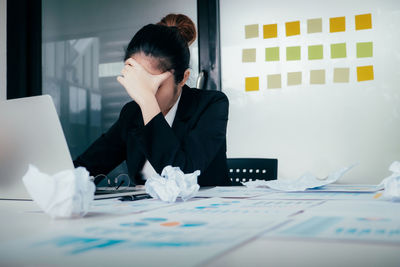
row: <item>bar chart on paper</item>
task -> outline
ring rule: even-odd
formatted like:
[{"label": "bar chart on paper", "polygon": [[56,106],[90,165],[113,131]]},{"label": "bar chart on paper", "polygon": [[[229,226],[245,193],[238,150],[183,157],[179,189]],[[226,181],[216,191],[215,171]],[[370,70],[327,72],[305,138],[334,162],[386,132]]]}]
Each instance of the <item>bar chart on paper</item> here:
[{"label": "bar chart on paper", "polygon": [[[24,248],[24,258],[19,259],[22,263],[28,260],[34,265],[39,265],[43,263],[70,266],[77,263],[82,264],[91,262],[94,258],[104,265],[113,264],[112,259],[118,258],[120,264],[131,264],[131,259],[135,258],[135,264],[142,265],[195,266],[270,229],[287,220],[288,216],[298,211],[320,203],[319,201],[265,201],[235,200],[215,198],[201,200],[190,201],[144,213],[122,216],[88,226],[77,227],[68,231],[49,233],[45,236],[39,236],[31,240],[25,240],[1,246],[0,256],[6,263],[12,254],[6,252]],[[281,216],[265,216],[269,214]],[[128,251],[130,256],[126,257]],[[17,259],[13,258],[12,263]]]},{"label": "bar chart on paper", "polygon": [[321,239],[338,240],[349,240],[386,243],[390,243],[400,245],[400,220],[395,220],[390,218],[378,217],[358,217],[324,216],[311,216],[293,222],[276,232],[267,234],[267,236],[276,236],[280,237]]},{"label": "bar chart on paper", "polygon": [[369,200],[373,201],[379,199],[382,195],[382,193],[356,193],[334,192],[294,192],[296,193],[290,192],[276,192],[278,193],[267,194],[251,198],[253,200],[265,200],[280,199],[284,200],[284,199],[313,200]]},{"label": "bar chart on paper", "polygon": [[212,198],[203,201],[200,206],[197,204],[193,206],[181,206],[171,207],[168,212],[170,214],[180,214],[194,216],[198,215],[207,216],[223,215],[228,217],[233,215],[235,222],[237,219],[237,215],[241,214],[246,215],[249,220],[253,216],[264,217],[268,215],[279,216],[284,217],[289,216],[303,210],[322,204],[324,201],[316,200],[262,200],[240,199],[226,199]]}]

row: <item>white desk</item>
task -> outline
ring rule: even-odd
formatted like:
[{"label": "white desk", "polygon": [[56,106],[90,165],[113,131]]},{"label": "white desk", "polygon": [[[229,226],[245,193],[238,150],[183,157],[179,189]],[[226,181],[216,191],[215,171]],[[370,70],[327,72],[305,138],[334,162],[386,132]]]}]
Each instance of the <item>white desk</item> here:
[{"label": "white desk", "polygon": [[[376,244],[357,242],[304,241],[285,239],[258,237],[244,243],[207,262],[206,266],[322,266],[392,266],[400,266],[400,246]],[[68,220],[52,220],[46,215],[40,212],[38,207],[32,202],[6,201],[0,201],[0,210],[1,214],[0,225],[0,242],[9,241],[21,238],[28,238],[39,233],[44,233],[54,230],[62,232],[77,227],[87,226],[104,219],[114,218],[121,215],[115,215],[95,213],[89,213],[85,218]],[[119,259],[111,259],[110,262],[103,262],[106,266],[112,262],[119,266]],[[15,251],[15,256],[21,255],[25,251]],[[96,261],[94,258],[93,265],[97,265]],[[400,209],[392,211],[400,213]],[[30,265],[27,261],[25,265]],[[0,258],[0,267],[2,262]]]}]

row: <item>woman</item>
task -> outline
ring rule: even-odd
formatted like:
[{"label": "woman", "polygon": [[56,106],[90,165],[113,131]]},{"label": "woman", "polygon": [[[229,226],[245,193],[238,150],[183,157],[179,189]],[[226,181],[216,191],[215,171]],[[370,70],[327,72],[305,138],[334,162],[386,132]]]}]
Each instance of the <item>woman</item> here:
[{"label": "woman", "polygon": [[202,171],[198,179],[199,186],[231,185],[227,174],[226,155],[226,129],[228,117],[228,99],[223,93],[216,91],[208,91],[189,88],[185,84],[190,74],[189,67],[190,53],[188,47],[196,38],[196,30],[194,24],[186,15],[169,14],[157,24],[149,24],[137,32],[127,47],[125,58],[125,66],[117,80],[126,90],[133,100],[122,108],[119,118],[115,124],[74,161],[75,166],[85,166],[93,176],[108,173],[126,159],[129,175],[135,184],[143,184],[147,178],[156,172],[160,174],[164,167],[168,165],[179,167],[185,173],[190,173],[196,170]]}]

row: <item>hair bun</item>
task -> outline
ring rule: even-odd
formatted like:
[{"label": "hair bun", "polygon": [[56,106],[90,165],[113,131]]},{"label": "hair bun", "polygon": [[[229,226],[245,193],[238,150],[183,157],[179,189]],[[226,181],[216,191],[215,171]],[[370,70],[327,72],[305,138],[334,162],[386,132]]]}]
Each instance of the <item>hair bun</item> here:
[{"label": "hair bun", "polygon": [[158,24],[167,26],[172,27],[176,27],[184,39],[185,39],[189,46],[195,41],[196,37],[196,29],[195,25],[191,19],[185,15],[181,14],[170,14],[161,19],[161,20]]}]

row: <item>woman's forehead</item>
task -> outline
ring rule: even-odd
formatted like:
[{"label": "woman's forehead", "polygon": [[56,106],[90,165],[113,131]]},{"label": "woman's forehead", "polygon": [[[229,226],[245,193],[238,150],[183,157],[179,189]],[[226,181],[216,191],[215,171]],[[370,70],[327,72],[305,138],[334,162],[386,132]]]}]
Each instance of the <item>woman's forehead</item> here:
[{"label": "woman's forehead", "polygon": [[146,71],[150,73],[150,74],[157,75],[163,73],[163,71],[159,69],[159,61],[157,58],[150,56],[146,55],[143,53],[136,53],[131,56],[131,58],[135,59],[142,67],[146,69]]}]

